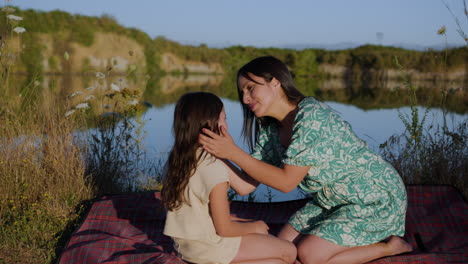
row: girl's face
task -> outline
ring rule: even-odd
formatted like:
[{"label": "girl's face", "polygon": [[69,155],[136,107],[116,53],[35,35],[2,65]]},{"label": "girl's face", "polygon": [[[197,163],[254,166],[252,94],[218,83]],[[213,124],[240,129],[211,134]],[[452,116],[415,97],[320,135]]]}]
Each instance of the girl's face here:
[{"label": "girl's face", "polygon": [[281,87],[279,81],[275,77],[272,81],[268,82],[262,77],[257,76],[249,73],[251,80],[243,76],[239,76],[238,83],[240,88],[243,95],[243,103],[246,104],[255,115],[257,117],[269,116],[271,113],[272,106],[279,97],[279,92],[281,91]]},{"label": "girl's face", "polygon": [[224,107],[223,107],[221,112],[220,113],[218,121],[218,127],[221,131],[220,127],[223,126],[227,132],[228,128],[228,125],[226,119],[226,115]]}]

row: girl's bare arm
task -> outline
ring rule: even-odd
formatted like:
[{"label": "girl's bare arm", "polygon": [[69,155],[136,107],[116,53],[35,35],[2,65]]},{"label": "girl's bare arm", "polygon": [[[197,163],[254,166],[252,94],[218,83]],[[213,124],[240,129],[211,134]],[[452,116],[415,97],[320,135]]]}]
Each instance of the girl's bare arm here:
[{"label": "girl's bare arm", "polygon": [[210,212],[216,232],[219,236],[226,237],[230,237],[241,236],[252,233],[268,234],[268,226],[262,221],[240,222],[232,219],[230,212],[229,202],[227,198],[227,193],[229,186],[228,182],[224,182],[216,185],[212,190],[209,196],[209,204]]}]

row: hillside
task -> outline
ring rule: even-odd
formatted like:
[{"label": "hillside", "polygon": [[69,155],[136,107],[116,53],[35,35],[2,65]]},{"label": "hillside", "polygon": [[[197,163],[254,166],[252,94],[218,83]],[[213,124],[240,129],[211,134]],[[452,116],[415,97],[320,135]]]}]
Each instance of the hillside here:
[{"label": "hillside", "polygon": [[[98,71],[108,76],[124,76],[126,79],[104,80],[100,83],[109,88],[112,82],[119,82],[121,87],[126,88],[137,89],[144,93],[157,94],[167,94],[182,87],[231,86],[234,82],[235,71],[246,62],[257,56],[273,55],[284,61],[293,73],[299,87],[303,88],[305,94],[320,94],[324,95],[345,93],[352,97],[363,92],[354,89],[370,89],[374,98],[378,95],[375,88],[391,91],[411,86],[459,91],[457,96],[465,97],[468,84],[468,56],[467,47],[463,47],[438,51],[431,50],[423,51],[406,50],[400,48],[369,45],[342,50],[305,49],[301,50],[234,46],[221,49],[209,48],[203,44],[196,46],[188,46],[160,37],[152,39],[146,33],[134,28],[127,28],[120,25],[111,17],[104,15],[100,17],[73,15],[60,11],[45,12],[14,9],[11,13],[24,19],[17,21],[6,18],[8,13],[0,12],[0,34],[7,37],[1,39],[0,53],[9,55],[3,57],[3,64],[9,73],[25,76],[24,85],[39,82],[49,85],[48,92],[67,94],[74,92],[71,87],[88,87],[94,83],[88,79],[72,78],[67,76],[94,77]],[[65,76],[59,88],[51,88],[50,80],[45,76]],[[12,31],[17,26],[25,28],[26,32],[19,34]],[[227,96],[236,97],[235,90]],[[404,76],[409,84],[401,81]]]}]

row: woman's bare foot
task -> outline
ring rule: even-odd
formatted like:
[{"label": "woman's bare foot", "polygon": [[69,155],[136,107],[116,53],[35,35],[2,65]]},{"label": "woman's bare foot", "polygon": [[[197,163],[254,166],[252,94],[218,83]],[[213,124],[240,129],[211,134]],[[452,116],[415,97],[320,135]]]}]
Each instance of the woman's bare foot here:
[{"label": "woman's bare foot", "polygon": [[389,250],[389,254],[391,255],[395,255],[403,253],[412,251],[413,249],[411,245],[407,242],[401,238],[397,236],[391,236],[387,242],[386,243]]}]

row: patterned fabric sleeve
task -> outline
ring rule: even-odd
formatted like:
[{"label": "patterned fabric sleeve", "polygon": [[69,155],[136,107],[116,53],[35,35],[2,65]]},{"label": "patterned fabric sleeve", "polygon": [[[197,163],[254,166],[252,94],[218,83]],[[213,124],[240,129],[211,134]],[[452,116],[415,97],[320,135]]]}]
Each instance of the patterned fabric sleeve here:
[{"label": "patterned fabric sleeve", "polygon": [[313,166],[318,164],[327,154],[332,154],[326,147],[328,144],[327,134],[329,133],[330,109],[326,108],[319,102],[310,98],[306,98],[304,102],[302,102],[296,116],[295,123],[293,128],[291,142],[283,158],[283,163],[298,166]]},{"label": "patterned fabric sleeve", "polygon": [[273,140],[275,139],[271,136],[272,132],[272,128],[270,124],[269,126],[265,127],[261,127],[259,132],[259,136],[253,151],[251,154],[251,156],[257,159],[268,163],[271,164],[275,163],[273,155],[275,146]]}]

